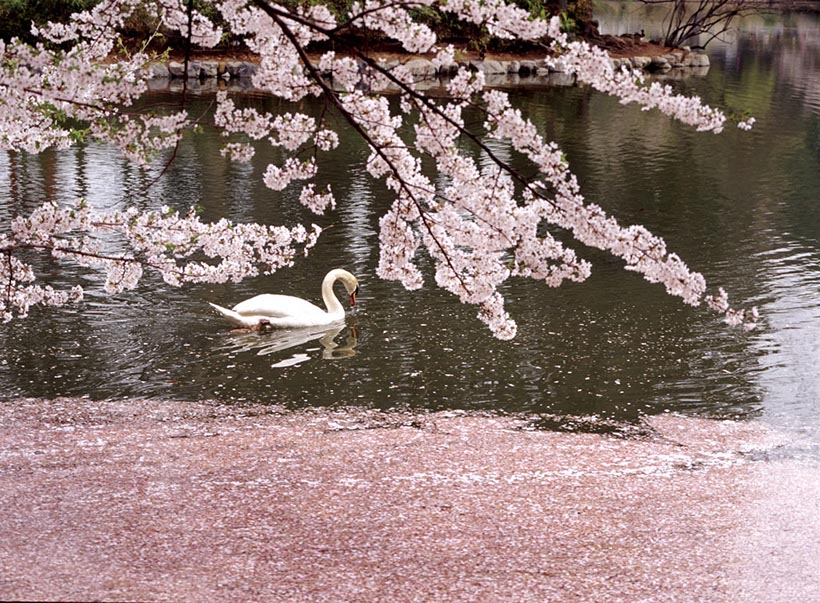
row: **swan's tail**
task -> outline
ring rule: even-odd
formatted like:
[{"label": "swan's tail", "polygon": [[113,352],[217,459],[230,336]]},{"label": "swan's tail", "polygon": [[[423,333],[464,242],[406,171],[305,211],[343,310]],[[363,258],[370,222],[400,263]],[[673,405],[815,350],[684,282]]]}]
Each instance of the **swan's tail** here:
[{"label": "swan's tail", "polygon": [[242,327],[246,328],[252,326],[247,318],[230,309],[225,308],[210,302],[209,303],[215,310],[232,324],[238,327]]}]

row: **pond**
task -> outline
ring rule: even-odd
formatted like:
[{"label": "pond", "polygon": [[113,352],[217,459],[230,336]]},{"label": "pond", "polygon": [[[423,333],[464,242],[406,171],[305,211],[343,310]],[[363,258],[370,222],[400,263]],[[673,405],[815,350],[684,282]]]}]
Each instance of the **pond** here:
[{"label": "pond", "polygon": [[[533,282],[513,281],[503,290],[520,330],[512,342],[497,341],[475,317],[475,311],[432,285],[414,293],[376,277],[378,220],[390,201],[385,189],[363,172],[364,146],[349,137],[324,165],[340,204],[334,214],[317,218],[303,212],[292,193],[266,190],[260,177],[272,155],[260,152],[250,165],[232,164],[219,155],[220,138],[211,130],[185,139],[174,162],[145,195],[134,194],[161,174],[161,162],[143,172],[96,142],[42,155],[0,154],[0,218],[4,221],[49,200],[68,201],[84,196],[94,209],[204,205],[206,217],[279,224],[310,220],[327,228],[315,250],[292,268],[234,285],[172,288],[149,276],[137,290],[112,297],[102,295],[100,276],[90,271],[55,271],[53,279],[84,284],[87,299],[77,307],[33,311],[31,318],[1,325],[0,396],[181,399],[282,404],[293,407],[351,405],[539,413],[545,427],[572,428],[582,416],[606,425],[632,422],[644,414],[678,412],[717,417],[758,417],[815,437],[820,397],[820,84],[820,19],[806,15],[745,22],[743,32],[711,48],[712,67],[705,77],[673,82],[678,89],[734,111],[749,110],[759,121],[749,134],[732,128],[722,135],[703,134],[583,88],[520,87],[513,91],[515,103],[565,150],[588,201],[600,204],[623,223],[641,223],[660,236],[714,287],[723,286],[739,306],[759,306],[762,324],[749,334],[723,325],[705,310],[689,308],[623,268],[620,261],[576,245],[581,255],[593,261],[593,275],[586,283],[551,289]],[[360,303],[338,332],[302,334],[234,334],[206,302],[230,306],[259,292],[283,292],[318,301],[321,278],[333,267],[345,267],[361,279]],[[636,28],[632,5],[609,5],[601,30],[618,33]],[[286,106],[250,92],[243,101],[275,113]],[[205,94],[195,99],[194,113],[212,100]],[[157,92],[150,102],[169,100],[167,92]]]}]

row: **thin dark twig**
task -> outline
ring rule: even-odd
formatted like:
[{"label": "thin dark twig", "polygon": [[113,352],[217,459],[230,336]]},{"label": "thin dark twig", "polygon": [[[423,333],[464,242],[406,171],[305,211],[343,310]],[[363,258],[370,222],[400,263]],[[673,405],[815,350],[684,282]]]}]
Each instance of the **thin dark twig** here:
[{"label": "thin dark twig", "polygon": [[146,194],[167,172],[177,156],[181,139],[179,136],[174,145],[171,156],[165,164],[159,174],[145,186],[141,192],[142,195]]},{"label": "thin dark twig", "polygon": [[185,53],[183,65],[183,87],[181,103],[184,110],[187,98],[188,82],[188,70],[191,52],[192,34],[193,6],[193,0],[189,0],[187,10],[187,34],[185,46]]},{"label": "thin dark twig", "polygon": [[[171,156],[165,164],[159,174],[147,185],[142,189],[141,194],[145,195],[167,172],[177,156],[181,140],[181,135],[182,129],[177,131],[177,137]],[[216,99],[212,99],[204,111],[191,123],[195,124],[199,124],[209,112]]]},{"label": "thin dark twig", "polygon": [[[14,250],[23,249],[30,249],[62,253],[66,255],[70,255],[93,258],[98,260],[138,264],[162,271],[169,272],[168,268],[161,265],[154,264],[144,259],[126,256],[112,256],[94,252],[89,252],[56,245],[28,243],[20,243],[1,251],[4,253],[11,254]],[[185,272],[179,269],[170,271],[180,276],[184,276]]]}]

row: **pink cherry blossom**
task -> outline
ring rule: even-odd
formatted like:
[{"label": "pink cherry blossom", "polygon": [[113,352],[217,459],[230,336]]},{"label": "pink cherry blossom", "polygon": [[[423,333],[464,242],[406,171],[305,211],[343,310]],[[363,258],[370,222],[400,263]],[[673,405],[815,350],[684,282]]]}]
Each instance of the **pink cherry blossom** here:
[{"label": "pink cherry blossom", "polygon": [[[725,290],[709,296],[704,276],[691,270],[658,236],[639,225],[623,225],[599,205],[586,200],[558,145],[545,139],[502,91],[486,89],[484,74],[461,67],[448,82],[445,99],[420,91],[408,66],[373,59],[360,48],[346,47],[340,34],[347,29],[374,30],[414,52],[433,52],[436,68],[450,68],[456,61],[453,47],[440,48],[434,32],[414,17],[413,9],[438,10],[499,37],[549,41],[546,63],[575,76],[578,82],[648,110],[657,110],[698,130],[720,133],[728,119],[723,112],[626,68],[614,70],[606,53],[562,34],[558,19],[541,20],[505,0],[415,0],[411,2],[364,0],[354,3],[340,24],[325,4],[291,7],[260,0],[215,0],[198,3],[220,12],[226,31],[197,10],[189,18],[187,1],[104,0],[91,10],[76,14],[69,20],[32,29],[46,44],[31,46],[16,40],[0,44],[0,149],[35,153],[48,148],[66,148],[83,136],[113,143],[128,159],[143,165],[177,144],[182,135],[199,121],[182,106],[175,110],[135,110],[135,102],[146,90],[148,55],[140,51],[109,61],[127,18],[139,8],[186,37],[199,47],[214,47],[226,32],[242,40],[261,59],[252,83],[265,92],[291,102],[322,95],[327,107],[320,118],[296,112],[271,115],[246,106],[225,91],[217,93],[213,121],[225,139],[222,155],[247,163],[261,144],[277,148],[283,159],[266,167],[262,180],[274,191],[298,185],[300,202],[318,215],[333,210],[337,203],[329,187],[317,190],[318,156],[339,147],[338,127],[351,128],[368,145],[367,172],[387,186],[390,205],[380,220],[378,275],[417,290],[424,282],[418,256],[432,259],[435,283],[477,309],[477,315],[499,339],[513,338],[517,325],[505,308],[502,285],[512,277],[536,279],[551,287],[588,278],[593,267],[539,226],[546,224],[568,231],[579,243],[605,250],[623,261],[624,265],[692,306],[705,305],[731,324],[755,325],[758,311],[732,309]],[[29,214],[14,219],[0,234],[0,313],[4,320],[27,315],[32,305],[61,305],[83,298],[79,286],[60,291],[38,284],[35,269],[22,257],[37,251],[102,272],[109,294],[135,288],[146,270],[157,271],[168,284],[235,281],[288,266],[317,242],[319,227],[202,222],[195,213],[180,215],[168,208],[93,214],[84,203],[63,207],[49,201]],[[525,156],[533,168],[526,178],[504,159],[507,149]],[[481,114],[487,137],[478,137],[462,117],[465,109]],[[399,94],[398,110],[374,91],[389,89]],[[99,233],[117,236],[118,246],[108,247]],[[754,117],[738,122],[740,129],[752,128]],[[464,145],[480,151],[482,163]],[[434,165],[434,178],[421,166]]]}]

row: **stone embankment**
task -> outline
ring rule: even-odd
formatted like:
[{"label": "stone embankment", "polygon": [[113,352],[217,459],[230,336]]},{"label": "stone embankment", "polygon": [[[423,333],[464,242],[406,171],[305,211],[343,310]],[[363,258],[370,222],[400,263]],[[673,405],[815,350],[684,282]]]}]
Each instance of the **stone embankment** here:
[{"label": "stone embankment", "polygon": [[[556,85],[571,85],[575,83],[574,76],[563,72],[560,67],[550,66],[543,59],[499,60],[492,59],[463,61],[448,68],[439,69],[429,60],[418,56],[402,62],[419,81],[433,81],[451,76],[459,66],[468,65],[472,70],[484,72],[489,84],[539,82]],[[678,78],[692,76],[704,76],[708,70],[710,63],[707,55],[683,49],[653,56],[618,57],[610,59],[614,68],[627,67],[661,76]],[[249,80],[258,69],[258,64],[252,61],[224,60],[193,60],[187,66],[189,79],[204,80]],[[156,80],[183,79],[185,64],[175,61],[165,63],[152,64],[149,68],[150,78]],[[393,59],[383,62],[388,68],[399,64],[400,60]]]}]

